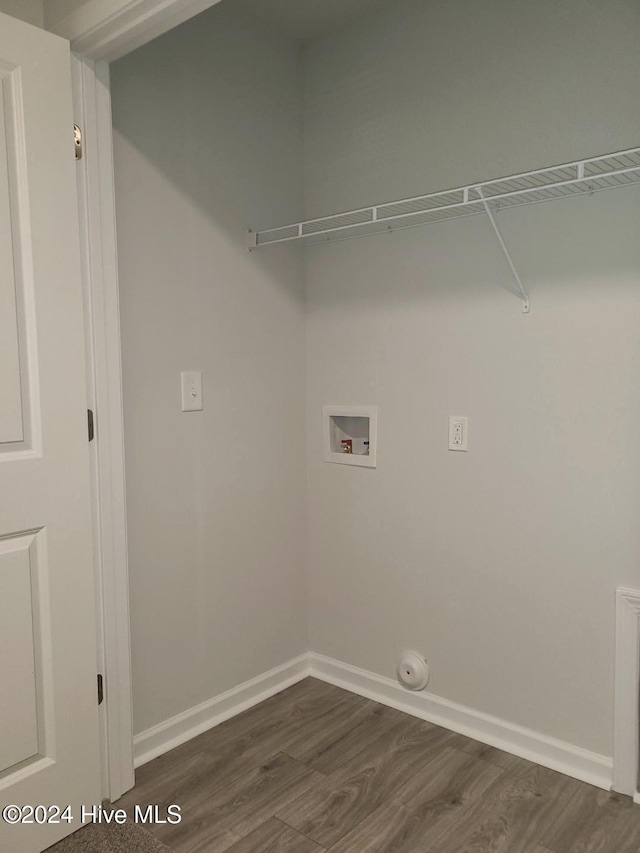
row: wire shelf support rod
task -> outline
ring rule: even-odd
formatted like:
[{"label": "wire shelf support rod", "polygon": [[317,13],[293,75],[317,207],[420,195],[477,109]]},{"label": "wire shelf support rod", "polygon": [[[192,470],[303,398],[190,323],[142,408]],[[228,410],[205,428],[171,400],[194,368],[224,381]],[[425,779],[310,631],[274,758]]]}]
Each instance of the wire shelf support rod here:
[{"label": "wire shelf support rod", "polygon": [[503,253],[507,261],[523,301],[523,308],[522,310],[525,314],[530,312],[530,299],[528,294],[522,283],[521,279],[498,225],[483,192],[482,187],[478,186],[476,190],[482,201],[483,206],[491,224]]}]

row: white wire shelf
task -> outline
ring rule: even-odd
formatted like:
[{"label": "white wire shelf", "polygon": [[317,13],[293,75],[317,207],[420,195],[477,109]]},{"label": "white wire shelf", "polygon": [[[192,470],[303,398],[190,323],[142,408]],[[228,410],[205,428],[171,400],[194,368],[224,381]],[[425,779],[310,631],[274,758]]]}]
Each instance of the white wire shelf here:
[{"label": "white wire shelf", "polygon": [[587,194],[640,182],[640,147],[456,188],[358,209],[255,232],[248,231],[248,246],[252,249],[289,241],[303,241],[308,245],[429,224],[502,209]]}]

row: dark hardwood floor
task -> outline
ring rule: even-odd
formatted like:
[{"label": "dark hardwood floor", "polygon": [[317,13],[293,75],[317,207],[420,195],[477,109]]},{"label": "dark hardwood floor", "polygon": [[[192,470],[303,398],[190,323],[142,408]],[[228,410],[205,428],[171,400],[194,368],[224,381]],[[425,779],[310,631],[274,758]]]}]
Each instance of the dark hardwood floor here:
[{"label": "dark hardwood floor", "polygon": [[606,792],[314,679],[305,680],[138,769],[135,787],[116,804],[121,807],[180,805],[183,814],[180,825],[160,824],[145,827],[177,853],[387,853],[596,853],[640,853],[640,808],[628,798]]}]

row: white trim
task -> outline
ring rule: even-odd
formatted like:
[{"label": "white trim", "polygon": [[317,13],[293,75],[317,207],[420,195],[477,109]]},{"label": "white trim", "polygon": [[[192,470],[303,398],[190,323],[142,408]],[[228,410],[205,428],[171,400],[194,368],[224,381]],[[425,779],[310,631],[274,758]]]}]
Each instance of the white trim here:
[{"label": "white trim", "polygon": [[638,790],[639,752],[638,731],[639,721],[639,697],[640,675],[639,646],[640,591],[618,587],[616,594],[615,688],[614,695],[614,759],[613,790],[632,796],[635,802],[640,802],[640,794]]},{"label": "white trim", "polygon": [[611,788],[612,762],[610,758],[503,720],[426,692],[409,692],[393,680],[311,651],[173,717],[134,737],[135,766],[138,767],[303,679],[310,676],[464,735],[606,790]]},{"label": "white trim", "polygon": [[91,449],[94,539],[94,567],[96,579],[99,666],[105,678],[105,700],[101,716],[101,750],[103,762],[103,795],[113,801],[134,785],[131,671],[124,465],[124,445],[117,265],[110,101],[108,66],[72,57],[74,100],[77,121],[83,129],[83,158],[77,164],[77,170],[86,338],[89,404],[96,412],[96,437]]},{"label": "white trim", "polygon": [[190,709],[183,712],[135,736],[134,741],[135,766],[138,767],[249,708],[303,679],[309,675],[308,654],[303,654]]},{"label": "white trim", "polygon": [[73,51],[95,61],[109,62],[119,58],[221,1],[219,0],[87,0],[80,7],[61,19],[52,21],[50,10],[46,19],[47,29],[69,40]]},{"label": "white trim", "polygon": [[310,675],[340,687],[508,752],[606,790],[611,788],[612,760],[607,757],[467,707],[426,692],[410,692],[391,679],[316,653],[309,653]]}]

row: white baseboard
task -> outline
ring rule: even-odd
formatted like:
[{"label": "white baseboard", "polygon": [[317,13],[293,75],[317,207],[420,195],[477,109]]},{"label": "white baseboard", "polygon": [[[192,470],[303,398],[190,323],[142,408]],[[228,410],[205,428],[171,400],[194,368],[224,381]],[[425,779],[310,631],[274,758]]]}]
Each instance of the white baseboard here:
[{"label": "white baseboard", "polygon": [[393,680],[328,657],[312,652],[304,654],[180,714],[134,737],[134,762],[137,767],[251,707],[310,675],[324,681],[485,743],[606,790],[610,790],[612,782],[612,759],[428,693],[408,691]]},{"label": "white baseboard", "polygon": [[309,674],[312,676],[495,747],[609,791],[612,781],[612,759],[505,721],[423,691],[411,693],[393,680],[316,653],[309,653]]},{"label": "white baseboard", "polygon": [[303,679],[309,675],[308,654],[303,654],[190,709],[183,712],[139,734],[134,736],[134,766],[138,767],[249,708]]}]

